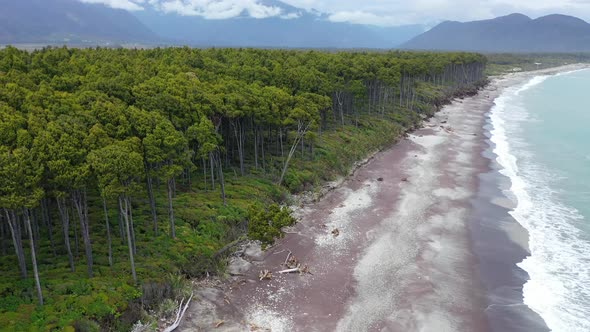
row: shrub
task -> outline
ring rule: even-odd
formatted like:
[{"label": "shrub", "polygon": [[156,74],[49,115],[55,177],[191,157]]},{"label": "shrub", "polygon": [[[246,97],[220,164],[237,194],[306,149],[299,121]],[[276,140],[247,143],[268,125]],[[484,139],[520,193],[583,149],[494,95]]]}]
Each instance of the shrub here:
[{"label": "shrub", "polygon": [[275,238],[280,238],[283,234],[281,230],[284,227],[292,225],[295,223],[295,219],[291,216],[291,212],[288,208],[282,207],[276,204],[272,204],[267,208],[262,207],[260,204],[253,204],[248,210],[248,236],[252,239],[261,241],[265,246],[273,243]]}]

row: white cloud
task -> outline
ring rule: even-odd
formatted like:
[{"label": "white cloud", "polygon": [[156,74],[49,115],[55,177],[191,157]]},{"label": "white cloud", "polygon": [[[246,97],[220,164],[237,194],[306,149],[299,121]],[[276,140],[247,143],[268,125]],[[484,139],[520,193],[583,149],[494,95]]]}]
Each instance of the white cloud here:
[{"label": "white cloud", "polygon": [[289,20],[290,19],[295,19],[301,17],[301,13],[297,12],[294,12],[286,14],[280,16],[280,18]]},{"label": "white cloud", "polygon": [[492,18],[498,16],[519,12],[534,17],[555,13],[559,13],[576,16],[586,20],[590,20],[590,0],[455,0],[283,0],[284,2],[297,7],[308,9],[316,9],[329,15],[329,19],[333,21],[379,25],[424,24],[429,24],[443,20],[449,20],[466,21]]},{"label": "white cloud", "polygon": [[244,14],[254,18],[263,18],[279,16],[282,14],[282,9],[278,7],[263,5],[257,0],[162,0],[157,7],[167,13],[175,13],[187,16],[200,16],[209,19],[225,19],[235,17]]},{"label": "white cloud", "polygon": [[410,24],[414,22],[408,17],[399,17],[387,15],[380,15],[368,12],[360,11],[341,11],[329,15],[328,19],[333,22],[343,22],[355,24],[365,24],[381,26],[394,26],[399,25]]},{"label": "white cloud", "polygon": [[81,2],[90,3],[101,3],[116,9],[123,9],[131,11],[143,10],[143,6],[144,0],[80,0]]},{"label": "white cloud", "polygon": [[[590,20],[590,0],[432,0],[279,0],[290,5],[309,10],[314,9],[326,14],[329,20],[336,22],[346,22],[358,24],[370,24],[384,26],[392,26],[408,24],[431,24],[444,20],[466,21],[491,18],[516,12],[520,12],[533,17],[554,13],[566,14],[576,16],[586,20]],[[79,0],[84,2],[95,3],[104,3],[112,7],[130,10],[140,10],[149,4],[164,12],[173,13],[189,16],[199,16],[210,19],[224,19],[244,15],[256,18],[279,17],[285,19],[298,18],[302,14],[282,9],[277,5],[265,0]]]}]

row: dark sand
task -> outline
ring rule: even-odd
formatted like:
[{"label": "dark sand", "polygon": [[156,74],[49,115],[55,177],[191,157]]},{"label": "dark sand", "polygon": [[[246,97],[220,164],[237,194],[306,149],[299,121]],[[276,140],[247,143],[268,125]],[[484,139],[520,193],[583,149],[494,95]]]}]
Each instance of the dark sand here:
[{"label": "dark sand", "polygon": [[[522,285],[529,277],[516,266],[528,253],[526,232],[508,214],[510,203],[497,186],[504,181],[497,171],[488,136],[487,115],[495,99],[505,87],[523,82],[534,74],[528,73],[497,79],[477,96],[459,100],[446,107],[409,138],[378,154],[339,187],[328,194],[319,202],[295,209],[301,222],[271,249],[261,255],[249,254],[244,256],[253,263],[241,276],[235,276],[231,283],[200,289],[179,331],[246,331],[250,330],[301,331],[547,331],[542,320],[522,303]],[[293,253],[314,275],[278,274],[289,252]],[[273,280],[258,281],[258,272],[265,269],[273,271]],[[337,228],[340,233],[336,238],[330,233]],[[225,322],[218,328],[213,327],[220,321]]]}]

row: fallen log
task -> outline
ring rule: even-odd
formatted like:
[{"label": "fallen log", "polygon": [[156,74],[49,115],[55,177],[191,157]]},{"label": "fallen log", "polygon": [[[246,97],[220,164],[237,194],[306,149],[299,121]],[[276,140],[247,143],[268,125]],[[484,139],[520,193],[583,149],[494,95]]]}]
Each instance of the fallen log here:
[{"label": "fallen log", "polygon": [[175,330],[180,324],[191,301],[193,296],[192,292],[191,295],[188,300],[183,307],[183,303],[184,299],[181,300],[177,313],[176,318],[173,324],[167,328],[162,331],[165,332],[171,332]]},{"label": "fallen log", "polygon": [[280,274],[284,274],[297,272],[301,272],[300,268],[291,268],[293,269],[288,269],[277,272]]}]

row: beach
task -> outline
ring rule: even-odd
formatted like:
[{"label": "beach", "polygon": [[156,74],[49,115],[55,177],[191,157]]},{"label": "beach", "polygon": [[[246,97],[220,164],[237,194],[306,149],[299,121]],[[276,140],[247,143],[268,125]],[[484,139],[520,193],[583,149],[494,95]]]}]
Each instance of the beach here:
[{"label": "beach", "polygon": [[[300,222],[272,247],[262,253],[255,245],[246,245],[230,259],[231,281],[207,284],[196,291],[197,298],[189,309],[179,330],[188,331],[202,330],[229,331],[267,330],[276,331],[548,331],[547,327],[541,318],[523,303],[522,287],[528,279],[527,273],[515,266],[528,255],[528,233],[509,215],[514,203],[503,194],[503,188],[510,186],[510,180],[500,174],[490,139],[492,127],[489,116],[495,100],[508,87],[523,84],[535,76],[577,69],[576,65],[533,72],[518,73],[492,79],[490,84],[475,96],[455,100],[425,122],[424,126],[396,144],[378,153],[319,201],[296,206],[294,212]],[[293,256],[311,273],[280,273],[286,260]],[[259,273],[264,270],[272,272],[272,280],[259,280]]]}]

